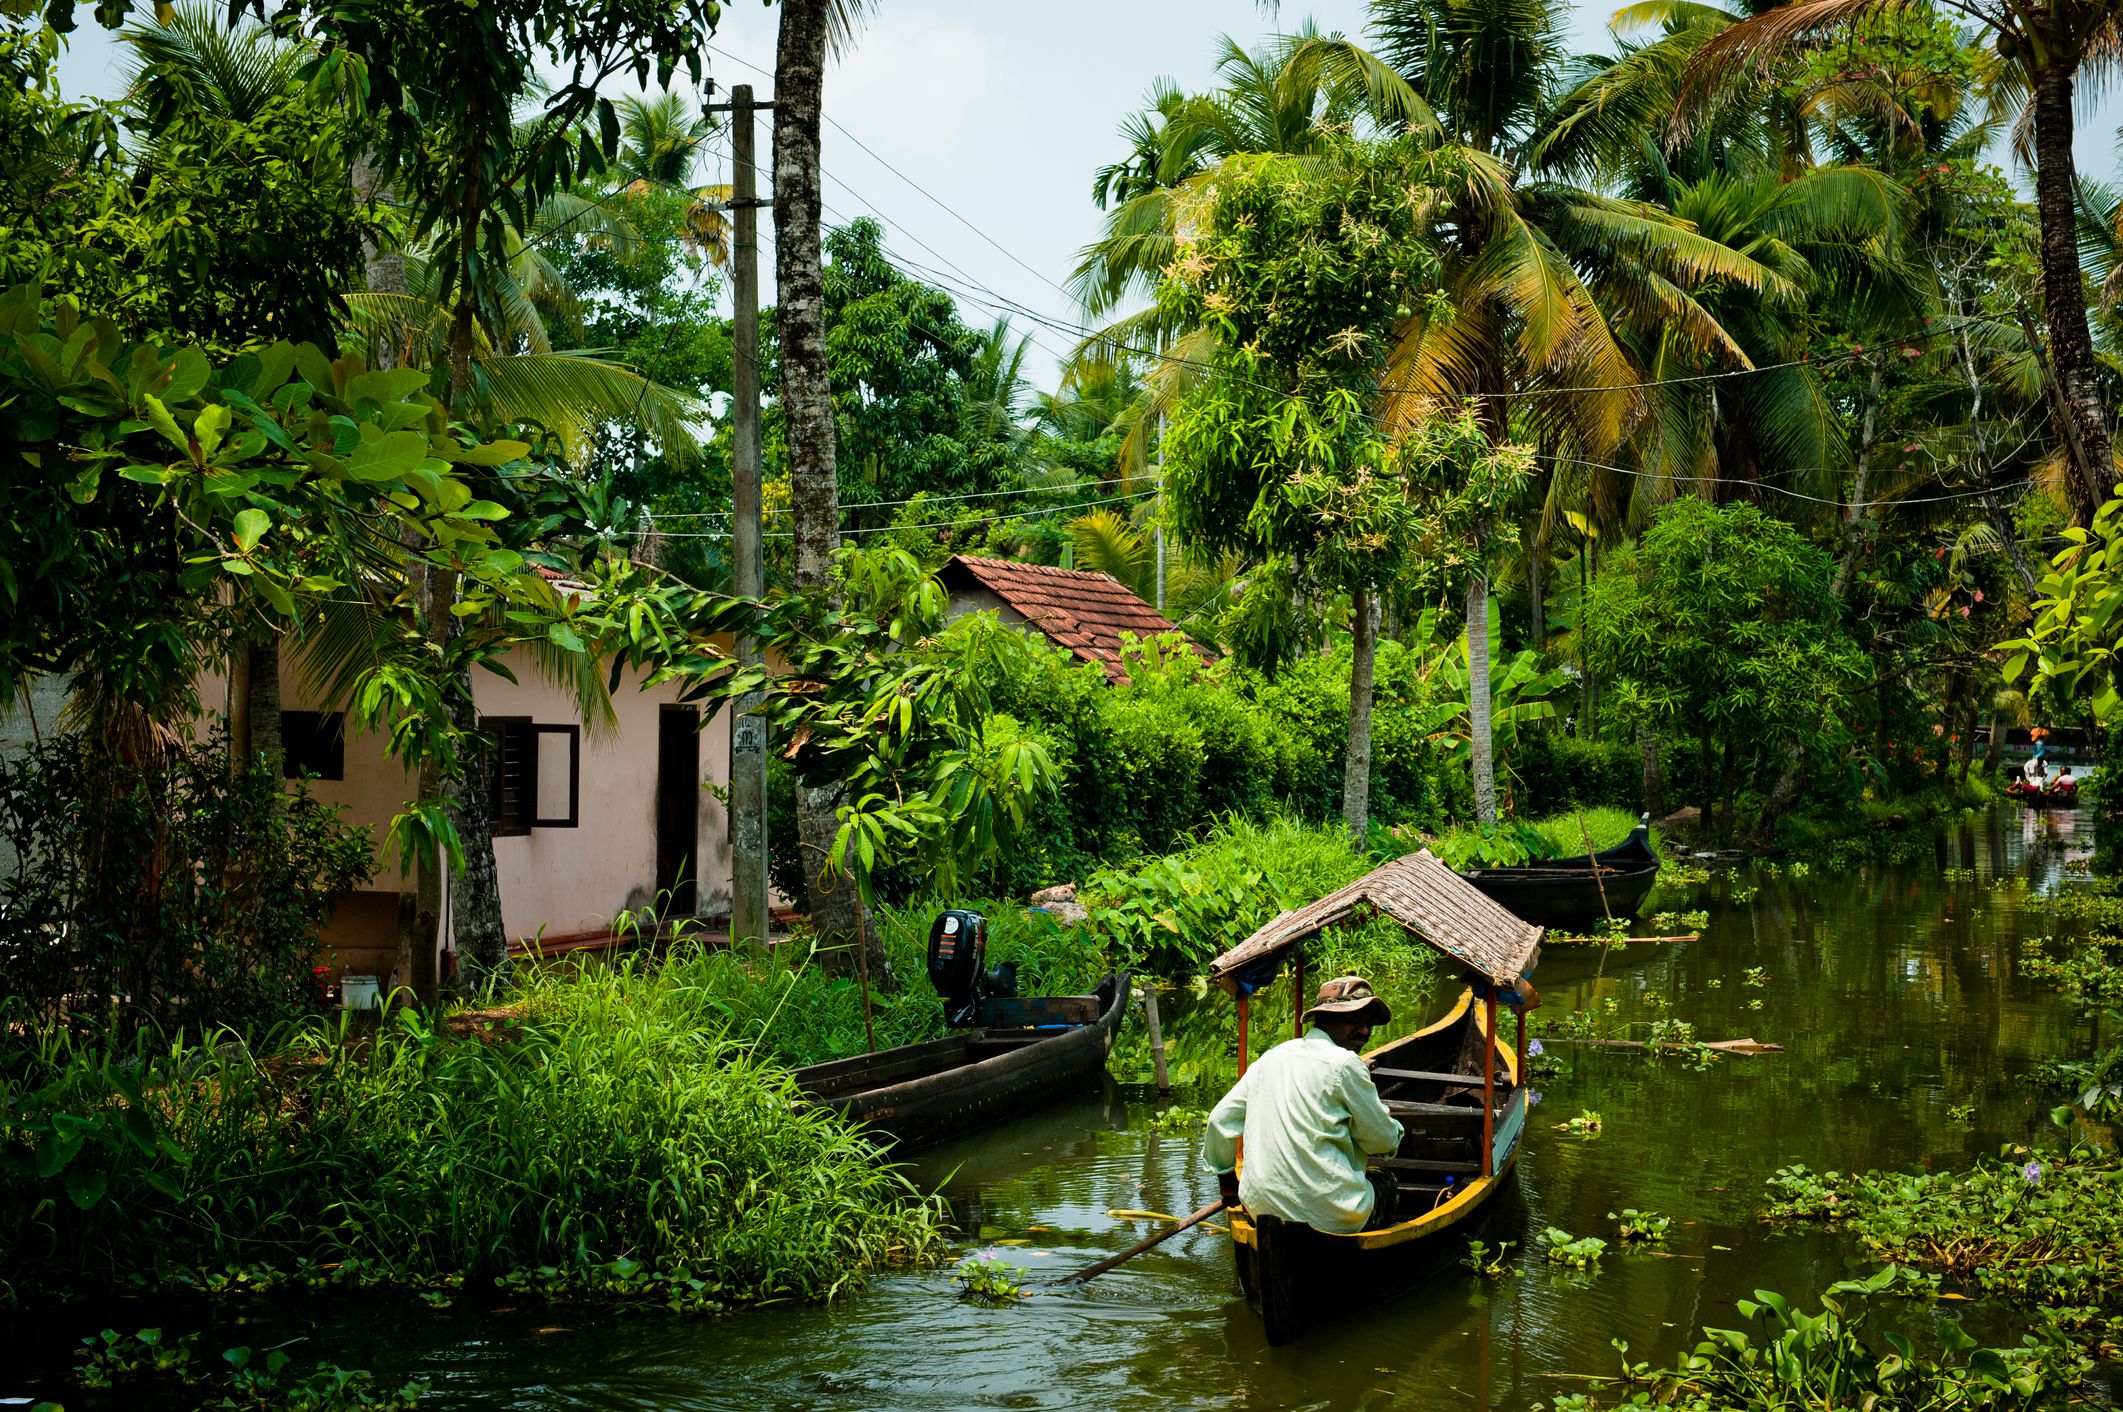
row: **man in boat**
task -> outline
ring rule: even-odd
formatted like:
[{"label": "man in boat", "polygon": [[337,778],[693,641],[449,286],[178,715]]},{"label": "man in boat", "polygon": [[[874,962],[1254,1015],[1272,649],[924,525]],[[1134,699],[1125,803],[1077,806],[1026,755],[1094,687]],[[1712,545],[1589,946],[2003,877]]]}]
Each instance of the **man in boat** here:
[{"label": "man in boat", "polygon": [[[1379,1098],[1370,1071],[1358,1056],[1376,1026],[1389,1022],[1391,1013],[1362,977],[1348,976],[1326,982],[1305,1014],[1306,1034],[1277,1045],[1252,1065],[1209,1115],[1203,1153],[1226,1201],[1331,1233],[1351,1233],[1391,1223],[1396,1186],[1387,1172],[1366,1170],[1366,1155],[1391,1155],[1400,1145],[1403,1130]],[[1236,1174],[1240,1137],[1244,1140],[1244,1176]]]},{"label": "man in boat", "polygon": [[2061,765],[2056,776],[2048,786],[2049,792],[2055,795],[2065,795],[2075,793],[2076,782],[2071,773],[2069,764]]}]

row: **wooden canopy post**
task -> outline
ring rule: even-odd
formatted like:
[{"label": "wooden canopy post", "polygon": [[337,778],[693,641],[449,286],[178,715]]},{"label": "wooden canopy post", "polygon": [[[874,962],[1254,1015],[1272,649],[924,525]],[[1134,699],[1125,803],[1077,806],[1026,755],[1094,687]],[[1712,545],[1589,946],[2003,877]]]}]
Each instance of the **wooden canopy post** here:
[{"label": "wooden canopy post", "polygon": [[1484,1067],[1484,1086],[1482,1172],[1485,1177],[1494,1176],[1494,1096],[1495,1068],[1497,1060],[1496,1037],[1497,1005],[1493,981],[1487,988],[1485,1002],[1486,1056]]},{"label": "wooden canopy post", "polygon": [[1294,953],[1293,980],[1293,1038],[1302,1038],[1305,1030],[1303,1018],[1304,1010],[1305,958],[1304,947],[1298,946]]},{"label": "wooden canopy post", "polygon": [[1249,1057],[1248,1027],[1250,1003],[1250,994],[1241,989],[1237,999],[1238,1032],[1237,1037],[1237,1063],[1238,1077],[1243,1078],[1247,1070]]},{"label": "wooden canopy post", "polygon": [[1527,1018],[1527,1008],[1523,998],[1516,1008],[1516,1038],[1515,1051],[1517,1058],[1517,1077],[1521,1087],[1525,1084],[1527,1077],[1526,1034]]}]

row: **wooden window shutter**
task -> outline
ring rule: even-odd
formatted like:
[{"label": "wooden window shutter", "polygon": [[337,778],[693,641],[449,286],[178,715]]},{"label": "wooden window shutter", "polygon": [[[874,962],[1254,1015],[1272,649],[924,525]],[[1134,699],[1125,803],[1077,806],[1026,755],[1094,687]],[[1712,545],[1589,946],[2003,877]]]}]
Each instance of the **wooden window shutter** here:
[{"label": "wooden window shutter", "polygon": [[494,740],[490,817],[494,836],[528,835],[537,816],[537,735],[529,717],[483,717],[480,728]]}]

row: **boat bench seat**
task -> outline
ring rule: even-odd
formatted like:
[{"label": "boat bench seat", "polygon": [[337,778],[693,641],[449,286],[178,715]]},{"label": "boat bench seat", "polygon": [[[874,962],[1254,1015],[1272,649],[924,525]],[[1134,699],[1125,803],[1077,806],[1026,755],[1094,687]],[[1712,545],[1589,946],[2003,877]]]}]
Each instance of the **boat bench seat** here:
[{"label": "boat bench seat", "polygon": [[1412,1117],[1428,1119],[1447,1118],[1468,1119],[1478,1124],[1482,1116],[1482,1107],[1408,1101],[1389,1098],[1382,1100],[1390,1114],[1397,1118]]},{"label": "boat bench seat", "polygon": [[1477,1161],[1465,1161],[1405,1158],[1396,1157],[1375,1160],[1376,1165],[1398,1176],[1403,1173],[1429,1173],[1458,1175],[1480,1173],[1481,1163]]},{"label": "boat bench seat", "polygon": [[1483,1080],[1479,1075],[1455,1074],[1379,1067],[1371,1070],[1374,1080],[1429,1082],[1462,1087],[1481,1088]]}]

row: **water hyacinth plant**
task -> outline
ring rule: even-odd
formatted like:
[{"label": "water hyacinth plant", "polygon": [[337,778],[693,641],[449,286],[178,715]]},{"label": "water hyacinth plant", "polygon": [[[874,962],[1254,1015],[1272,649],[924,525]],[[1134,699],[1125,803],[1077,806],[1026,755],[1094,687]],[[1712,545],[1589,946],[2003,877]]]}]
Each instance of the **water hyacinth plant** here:
[{"label": "water hyacinth plant", "polygon": [[1546,1227],[1544,1233],[1547,1243],[1547,1258],[1550,1262],[1564,1264],[1579,1270],[1589,1269],[1604,1253],[1608,1242],[1597,1236],[1574,1237],[1567,1231],[1554,1227]]},{"label": "water hyacinth plant", "polygon": [[1608,1219],[1618,1222],[1620,1239],[1625,1243],[1657,1244],[1665,1241],[1671,1225],[1671,1218],[1651,1211],[1640,1211],[1634,1208],[1624,1208],[1621,1212],[1607,1212]]},{"label": "water hyacinth plant", "polygon": [[2123,1290],[2123,1162],[2112,1152],[2083,1147],[2039,1153],[2011,1144],[1997,1157],[1961,1171],[1922,1174],[1814,1172],[1800,1165],[1781,1169],[1769,1182],[1771,1220],[1820,1221],[1851,1231],[1876,1258],[1936,1271],[1995,1293],[2026,1297],[2050,1306],[2098,1305]]},{"label": "water hyacinth plant", "polygon": [[1870,1298],[1895,1293],[1898,1271],[1891,1265],[1869,1278],[1835,1283],[1821,1296],[1822,1312],[1808,1315],[1774,1291],[1760,1290],[1736,1307],[1751,1329],[1703,1328],[1705,1339],[1669,1369],[1629,1362],[1627,1342],[1612,1340],[1622,1359],[1615,1386],[1636,1389],[1606,1403],[1598,1393],[1561,1395],[1551,1404],[1554,1412],[1595,1412],[1603,1406],[1626,1408],[1667,1406],[1694,1411],[1775,1412],[1803,1408],[1921,1409],[1925,1412],[1982,1412],[2066,1406],[2093,1363],[2053,1330],[2027,1334],[2016,1347],[1983,1348],[1951,1320],[1939,1320],[1941,1351],[1936,1357],[1920,1353],[1910,1338],[1891,1330],[1879,1331],[1880,1353],[1863,1337]]},{"label": "water hyacinth plant", "polygon": [[994,1248],[964,1258],[953,1268],[952,1281],[960,1286],[961,1297],[977,1302],[1001,1305],[1028,1297],[1026,1282],[1030,1276],[1030,1270],[1001,1260]]}]

